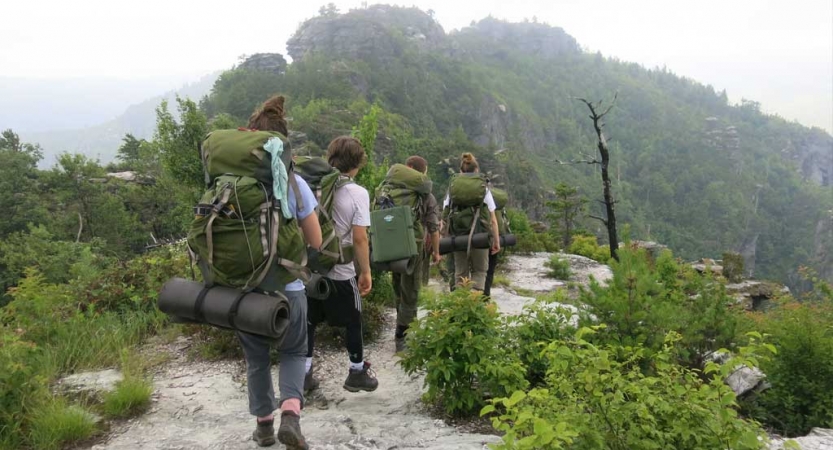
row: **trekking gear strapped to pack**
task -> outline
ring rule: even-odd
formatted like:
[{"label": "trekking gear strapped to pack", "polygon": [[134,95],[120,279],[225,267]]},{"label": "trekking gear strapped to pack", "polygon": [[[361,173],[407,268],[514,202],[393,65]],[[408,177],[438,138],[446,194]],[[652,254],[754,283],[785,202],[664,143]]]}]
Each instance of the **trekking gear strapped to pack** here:
[{"label": "trekking gear strapped to pack", "polygon": [[[493,187],[490,188],[496,207],[495,212],[499,231],[499,235],[503,236],[512,234],[510,226],[510,222],[507,213],[506,208],[509,199],[508,194],[505,190]],[[503,247],[503,243],[501,243],[501,247]]]},{"label": "trekking gear strapped to pack", "polygon": [[432,184],[426,175],[402,164],[394,164],[389,170],[384,180],[376,190],[375,210],[371,214],[371,262],[381,270],[390,270],[409,274],[413,272],[414,265],[412,260],[417,255],[425,233],[420,219],[424,214],[425,197],[431,193]]},{"label": "trekking gear strapped to pack", "polygon": [[207,188],[198,205],[194,208],[195,216],[188,233],[189,252],[198,259],[205,271],[206,285],[211,286],[215,284],[250,291],[265,281],[275,284],[286,284],[297,278],[308,279],[305,245],[297,223],[288,208],[287,193],[291,184],[300,207],[301,198],[294,178],[290,149],[285,137],[281,133],[240,129],[236,130],[220,130],[209,133],[200,148]]},{"label": "trekking gear strapped to pack", "polygon": [[[478,249],[486,249],[491,247],[492,239],[491,233],[475,233],[469,240],[469,236],[450,236],[441,238],[439,244],[439,253],[442,255],[458,251],[468,251],[470,243],[471,248]],[[508,234],[504,235],[500,235],[500,248],[509,247],[516,245],[516,238],[514,234]]]},{"label": "trekking gear strapped to pack", "polygon": [[484,202],[487,191],[490,187],[490,182],[486,174],[476,173],[460,173],[452,176],[447,194],[449,201],[448,207],[443,211],[444,219],[448,226],[450,236],[468,236],[468,242],[466,251],[470,251],[472,247],[472,240],[474,235],[480,233],[489,233],[491,229],[491,215]]},{"label": "trekking gear strapped to pack", "polygon": [[238,330],[273,338],[282,338],[289,325],[289,303],[285,296],[276,294],[276,296],[221,286],[207,286],[199,282],[174,277],[162,287],[158,299],[158,306],[161,311],[177,318],[179,322],[205,323],[221,328]]},{"label": "trekking gear strapped to pack", "polygon": [[342,175],[326,161],[322,158],[304,156],[295,158],[295,170],[308,184],[315,194],[319,202],[318,213],[318,219],[322,234],[322,246],[318,249],[308,248],[308,267],[313,271],[320,274],[327,274],[336,264],[346,264],[353,261],[352,245],[341,245],[345,236],[337,236],[333,219],[334,197],[336,191],[343,186],[354,182],[351,178]]}]

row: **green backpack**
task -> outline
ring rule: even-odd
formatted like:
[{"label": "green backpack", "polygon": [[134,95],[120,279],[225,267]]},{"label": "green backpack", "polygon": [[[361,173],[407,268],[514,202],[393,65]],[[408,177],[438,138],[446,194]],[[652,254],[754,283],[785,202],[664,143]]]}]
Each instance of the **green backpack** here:
[{"label": "green backpack", "polygon": [[496,212],[495,210],[500,236],[511,234],[510,223],[507,215],[506,208],[508,201],[508,193],[504,190],[493,187],[490,188],[496,207]]},{"label": "green backpack", "polygon": [[448,225],[450,236],[463,236],[478,233],[488,232],[491,228],[490,213],[484,204],[484,200],[489,183],[489,179],[485,174],[477,173],[459,173],[452,176],[448,191],[449,203],[448,208],[444,210],[444,219]]},{"label": "green backpack", "polygon": [[333,219],[334,193],[341,187],[354,182],[350,178],[343,176],[325,160],[319,157],[299,156],[294,158],[295,164],[295,170],[308,184],[315,194],[319,202],[318,213],[318,219],[322,234],[322,245],[319,252],[311,252],[315,256],[308,261],[310,269],[320,274],[325,274],[338,264],[346,264],[353,261],[352,246],[341,246],[342,237],[336,235],[335,226]]},{"label": "green backpack", "polygon": [[376,190],[376,199],[371,217],[371,244],[373,248],[372,261],[378,263],[410,258],[418,253],[418,244],[422,242],[424,235],[423,227],[421,222],[426,196],[432,192],[432,181],[424,174],[402,164],[394,164],[388,171],[384,180]]},{"label": "green backpack", "polygon": [[[294,184],[291,156],[288,140],[280,133],[240,129],[236,130],[219,130],[208,134],[200,147],[207,188],[195,209],[195,217],[190,226],[187,239],[190,253],[206,266],[206,285],[219,285],[242,289],[246,291],[259,287],[266,291],[277,290],[280,284],[286,284],[297,278],[307,278],[305,245],[296,220],[283,218],[280,202],[272,197],[272,181],[271,156],[263,147],[270,138],[282,139],[285,150],[281,158],[288,169],[290,185]],[[298,194],[297,185],[293,190]]]}]

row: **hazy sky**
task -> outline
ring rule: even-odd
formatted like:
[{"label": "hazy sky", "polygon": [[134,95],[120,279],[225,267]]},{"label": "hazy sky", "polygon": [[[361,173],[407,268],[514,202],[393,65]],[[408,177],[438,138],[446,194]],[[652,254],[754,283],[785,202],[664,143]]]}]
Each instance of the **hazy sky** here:
[{"label": "hazy sky", "polygon": [[[431,9],[446,31],[461,28],[488,15],[513,21],[531,18],[564,28],[586,49],[653,67],[664,66],[676,73],[724,89],[735,102],[743,97],[761,101],[764,110],[833,132],[833,0],[651,0],[502,0],[416,0],[392,3]],[[254,0],[242,1],[148,0],[128,2],[98,0],[3,0],[0,37],[0,76],[55,78],[99,76],[127,78],[168,77],[175,83],[235,64],[239,55],[261,52],[284,52],[285,42],[303,20],[312,17],[326,0]],[[361,6],[362,1],[334,1],[342,11]]]}]

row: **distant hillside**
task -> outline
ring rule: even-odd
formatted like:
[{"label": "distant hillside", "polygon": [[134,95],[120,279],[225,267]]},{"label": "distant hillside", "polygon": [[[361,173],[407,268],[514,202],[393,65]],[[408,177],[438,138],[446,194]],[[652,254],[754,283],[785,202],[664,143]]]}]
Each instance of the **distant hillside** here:
[{"label": "distant hillside", "polygon": [[[744,253],[750,273],[792,282],[798,265],[812,265],[833,277],[833,136],[762,113],[757,102],[729,105],[726,93],[663,70],[648,70],[640,65],[583,52],[576,40],[560,28],[534,23],[508,23],[489,18],[449,35],[431,16],[415,8],[374,6],[341,14],[327,14],[304,22],[286,45],[293,62],[285,71],[232,70],[221,75],[203,109],[211,116],[225,111],[243,121],[255,105],[272,92],[288,94],[293,129],[307,133],[306,151],[320,151],[333,136],[348,132],[372,101],[387,111],[380,124],[379,157],[397,161],[414,152],[430,158],[437,189],[444,189],[448,169],[462,150],[474,150],[485,169],[494,172],[510,191],[513,204],[540,219],[545,219],[545,204],[558,181],[577,186],[589,200],[592,214],[604,214],[595,200],[601,198],[598,174],[592,165],[558,165],[594,152],[594,136],[585,107],[574,98],[609,99],[618,91],[618,103],[608,117],[606,131],[612,139],[614,187],[620,224],[629,224],[632,238],[660,240],[684,258],[717,257],[729,249]],[[601,236],[599,223],[588,219],[583,226]],[[449,166],[438,163],[451,157]]]},{"label": "distant hillside", "polygon": [[179,89],[155,96],[123,109],[123,103],[119,115],[114,119],[101,121],[99,125],[87,127],[62,130],[35,132],[19,132],[24,141],[40,144],[44,151],[44,159],[40,162],[41,167],[49,167],[54,163],[57,155],[64,152],[75,152],[99,159],[104,163],[111,161],[114,157],[124,135],[130,133],[139,138],[151,138],[155,127],[155,109],[165,98],[172,104],[177,95],[191,98],[197,101],[209,93],[220,72],[203,76],[199,81],[185,85]]}]

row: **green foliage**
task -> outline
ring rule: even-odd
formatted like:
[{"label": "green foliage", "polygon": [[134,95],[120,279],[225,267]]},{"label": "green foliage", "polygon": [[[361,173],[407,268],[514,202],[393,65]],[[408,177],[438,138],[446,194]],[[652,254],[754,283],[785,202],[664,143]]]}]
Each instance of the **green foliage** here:
[{"label": "green foliage", "polygon": [[144,140],[137,139],[131,134],[129,133],[124,136],[122,144],[117,151],[117,158],[127,167],[131,167],[139,162],[141,156],[140,154],[140,150]]},{"label": "green foliage", "polygon": [[[519,356],[522,364],[526,367],[526,378],[533,387],[543,382],[549,363],[543,350],[550,342],[565,339],[576,330],[568,323],[573,315],[570,309],[553,307],[546,302],[538,302],[525,307],[521,314],[510,319],[513,326],[507,329],[508,340],[511,344],[511,352]],[[555,297],[547,300],[556,301],[563,301],[559,290]]]},{"label": "green foliage", "polygon": [[494,304],[487,303],[481,295],[461,288],[451,293],[427,299],[425,307],[429,311],[427,316],[414,322],[407,335],[408,351],[400,363],[408,375],[425,370],[425,385],[429,388],[423,397],[426,401],[441,405],[448,414],[463,415],[475,412],[481,408],[487,396],[501,396],[518,389],[525,388],[524,369],[517,355],[507,351],[503,335],[506,324],[501,321]]},{"label": "green foliage", "polygon": [[507,216],[511,224],[512,230],[516,237],[517,241],[517,245],[513,247],[509,247],[509,252],[525,254],[539,252],[553,252],[558,250],[558,245],[551,234],[536,230],[525,212],[517,209],[509,208],[507,211]]},{"label": "green foliage", "polygon": [[765,333],[778,350],[776,356],[760,365],[771,387],[759,394],[755,394],[742,403],[748,414],[776,432],[788,436],[803,436],[813,427],[833,428],[833,334],[831,327],[833,320],[833,296],[821,289],[818,296],[799,302],[788,298],[769,311],[751,314],[755,329]]},{"label": "green foliage", "polygon": [[167,101],[163,101],[157,109],[157,127],[154,137],[155,142],[161,150],[161,160],[166,172],[174,179],[184,185],[197,190],[203,188],[205,184],[203,168],[198,149],[208,130],[207,118],[192,100],[177,97],[178,110],[180,119],[178,123],[168,109]]},{"label": "green foliage", "polygon": [[239,359],[244,357],[240,344],[236,336],[233,332],[199,324],[188,324],[183,327],[183,333],[191,336],[193,344],[191,351],[192,355],[205,360]]},{"label": "green foliage", "polygon": [[378,130],[378,117],[381,112],[381,108],[375,104],[370,107],[369,112],[362,118],[358,126],[353,129],[353,135],[361,142],[367,156],[367,163],[359,172],[355,178],[356,183],[367,189],[370,194],[372,202],[376,187],[382,182],[387,171],[386,164],[379,166],[375,163],[375,146]]},{"label": "green foliage", "polygon": [[571,274],[569,261],[554,253],[549,260],[545,262],[545,266],[549,269],[546,276],[560,280],[567,280],[570,278]]},{"label": "green foliage", "polygon": [[587,257],[601,263],[606,264],[610,259],[610,251],[608,246],[600,246],[594,236],[583,235],[573,236],[573,240],[568,250],[569,253]]},{"label": "green foliage", "polygon": [[0,223],[0,239],[4,238],[7,234],[18,231],[24,231],[29,223],[41,223],[47,219],[47,212],[40,198],[38,188],[39,184],[37,166],[43,155],[39,146],[20,142],[18,135],[11,130],[4,130],[0,136],[0,190],[4,197],[4,210],[3,219]]},{"label": "green foliage", "polygon": [[135,377],[124,377],[126,378],[118,383],[114,391],[106,393],[103,400],[102,411],[106,417],[113,418],[126,418],[134,416],[143,412],[150,404],[151,395],[153,391],[152,385],[147,381],[141,378]]},{"label": "green foliage", "polygon": [[[494,449],[600,449],[623,450],[674,449],[764,449],[766,435],[757,424],[745,421],[738,417],[734,392],[723,382],[723,378],[739,364],[754,366],[756,362],[755,354],[768,354],[769,348],[759,345],[752,346],[722,367],[710,362],[702,374],[680,366],[673,362],[680,336],[672,332],[665,338],[663,348],[658,352],[645,352],[641,347],[596,346],[587,339],[599,327],[578,329],[574,337],[558,340],[547,345],[544,355],[549,362],[545,385],[526,392],[517,390],[511,396],[495,399],[480,414],[493,414],[492,421],[496,429],[505,433]],[[640,368],[647,365],[654,367],[655,374],[646,376]]]},{"label": "green foliage", "polygon": [[65,447],[70,444],[90,438],[96,431],[95,418],[91,413],[76,405],[68,405],[60,400],[52,400],[51,402],[40,408],[33,414],[29,438],[32,448],[48,450],[57,450]]},{"label": "green foliage", "polygon": [[38,370],[37,361],[41,350],[33,343],[21,339],[18,332],[5,328],[0,328],[0,448],[17,448],[21,444],[25,418],[40,402],[48,392],[44,382]]},{"label": "green foliage", "polygon": [[731,252],[723,252],[722,275],[731,283],[735,283],[740,282],[744,275],[744,263],[743,256],[737,253]]},{"label": "green foliage", "polygon": [[555,195],[556,199],[553,201],[549,201],[545,204],[553,211],[546,216],[553,223],[553,228],[560,240],[562,248],[569,248],[574,234],[578,231],[578,223],[582,213],[586,208],[587,200],[581,197],[578,193],[578,188],[570,186],[562,182],[556,185]]},{"label": "green foliage", "polygon": [[614,276],[604,287],[595,282],[580,294],[579,302],[586,305],[586,312],[595,318],[586,317],[581,321],[586,324],[597,320],[608,325],[605,329],[594,335],[593,339],[603,343],[619,345],[625,347],[644,347],[646,352],[661,351],[668,332],[675,332],[681,335],[677,355],[678,361],[686,367],[702,369],[707,354],[720,348],[731,346],[735,335],[738,312],[730,309],[731,299],[725,292],[723,285],[710,278],[701,276],[685,265],[675,261],[670,251],[664,251],[653,264],[644,250],[631,247],[620,248],[620,262],[610,261]]}]

